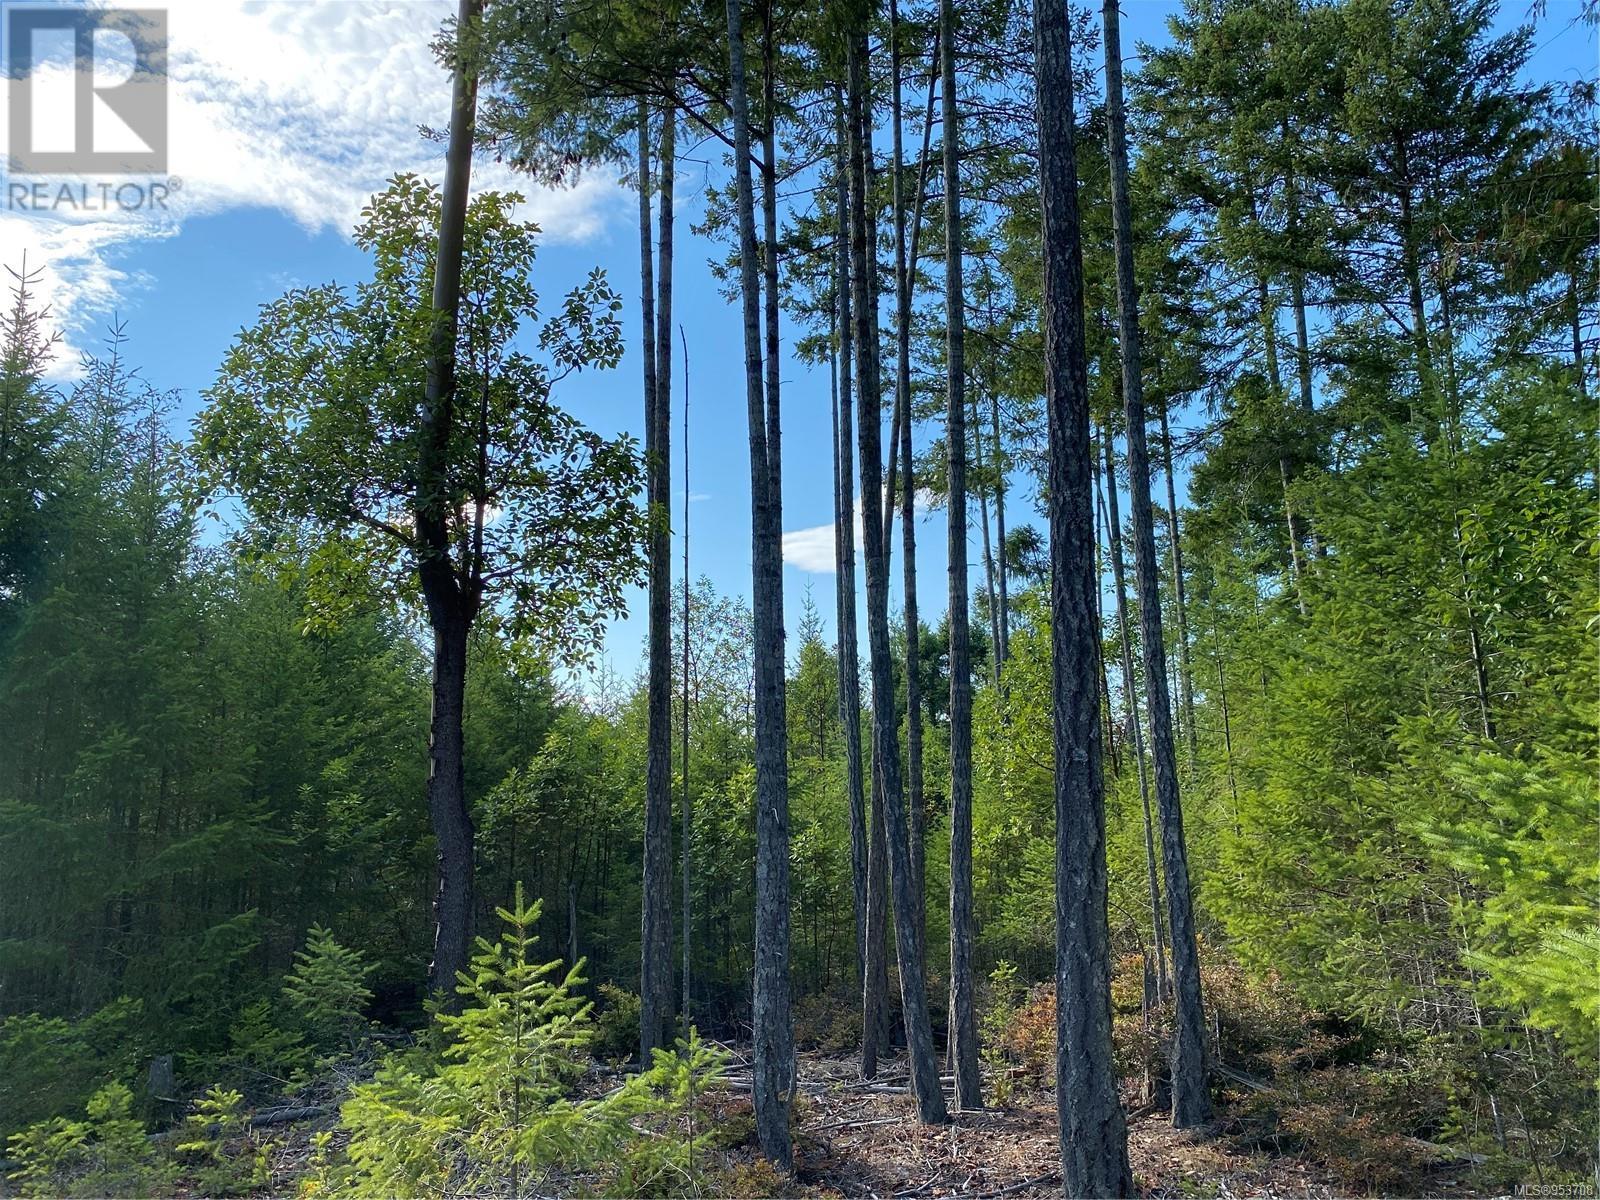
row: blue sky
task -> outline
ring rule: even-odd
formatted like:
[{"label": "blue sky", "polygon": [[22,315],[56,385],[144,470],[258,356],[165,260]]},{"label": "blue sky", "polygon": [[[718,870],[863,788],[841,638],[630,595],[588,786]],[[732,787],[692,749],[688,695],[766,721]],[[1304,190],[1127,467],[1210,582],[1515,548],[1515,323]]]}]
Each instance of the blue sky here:
[{"label": "blue sky", "polygon": [[[168,213],[68,216],[0,211],[0,258],[45,266],[44,295],[53,305],[71,350],[91,348],[114,313],[127,324],[133,358],[154,384],[178,390],[186,422],[232,338],[262,304],[291,286],[361,278],[366,264],[347,237],[360,201],[394,171],[413,170],[438,178],[443,155],[417,134],[417,125],[444,123],[448,85],[426,48],[451,5],[439,0],[181,0],[170,5],[171,174],[182,181]],[[721,178],[720,154],[715,167],[687,159],[679,165],[677,317],[687,334],[691,380],[692,568],[725,592],[749,593],[749,515],[739,319],[711,278],[705,262],[723,252],[688,231],[703,212],[703,187]],[[636,341],[638,251],[635,198],[598,174],[565,193],[541,192],[494,164],[482,163],[475,186],[517,189],[530,197],[524,211],[546,231],[536,281],[546,297],[558,296],[598,264],[628,299],[630,355],[616,371],[569,380],[557,399],[601,431],[639,430],[642,404]],[[792,631],[808,587],[831,627],[831,537],[805,534],[832,521],[828,375],[786,359],[783,374],[787,623]],[[1570,24],[1578,0],[1551,0],[1537,31],[1532,78],[1562,79],[1595,72],[1594,31]],[[945,520],[938,511],[923,516],[919,542],[925,615],[943,610]],[[1166,42],[1165,18],[1180,6],[1167,0],[1124,0],[1124,45]],[[631,675],[640,659],[644,624],[638,612],[609,630],[605,654],[614,670]],[[681,367],[674,370],[674,522],[682,511]],[[1525,5],[1515,0],[1502,12],[1502,26],[1525,18]]]}]

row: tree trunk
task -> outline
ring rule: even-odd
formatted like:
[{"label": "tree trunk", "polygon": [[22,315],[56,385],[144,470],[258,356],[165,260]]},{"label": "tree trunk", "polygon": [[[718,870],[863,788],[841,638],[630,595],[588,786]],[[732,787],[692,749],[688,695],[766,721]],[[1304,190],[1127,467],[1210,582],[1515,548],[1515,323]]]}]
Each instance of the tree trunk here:
[{"label": "tree trunk", "polygon": [[[1290,286],[1296,336],[1296,359],[1300,406],[1305,415],[1314,412],[1313,389],[1313,370],[1310,351],[1305,290],[1306,271],[1297,262],[1290,270]],[[1292,253],[1297,253],[1300,230],[1300,195],[1292,163],[1286,172],[1285,185],[1288,212],[1286,230]],[[1282,125],[1282,132],[1286,143],[1292,138],[1286,116]]]},{"label": "tree trunk", "polygon": [[[1112,775],[1120,779],[1121,771],[1114,728],[1113,708],[1109,684],[1109,671],[1104,655],[1104,635],[1105,621],[1102,589],[1097,587],[1095,594],[1096,607],[1095,620],[1097,629],[1101,631],[1101,637],[1096,640],[1096,669],[1099,680],[1102,721],[1102,732],[1106,740],[1105,759],[1110,761]],[[1102,527],[1109,528],[1106,519],[1099,472],[1094,472],[1094,489],[1096,532],[1094,576],[1097,581],[1103,579],[1102,546],[1099,539]]]},{"label": "tree trunk", "polygon": [[1395,163],[1401,249],[1401,261],[1413,326],[1411,333],[1417,360],[1419,390],[1424,400],[1427,420],[1431,423],[1439,420],[1437,384],[1428,329],[1420,259],[1414,218],[1412,189],[1409,171],[1409,154],[1404,135],[1397,132],[1395,136]]},{"label": "tree trunk", "polygon": [[1142,390],[1137,288],[1134,273],[1117,0],[1106,0],[1103,9],[1107,87],[1108,152],[1111,180],[1113,229],[1119,314],[1118,337],[1121,354],[1135,560],[1149,727],[1161,824],[1176,1001],[1173,1049],[1173,1124],[1181,1129],[1201,1124],[1210,1118],[1211,1106],[1207,1082],[1201,983],[1169,703]]},{"label": "tree trunk", "polygon": [[925,954],[925,833],[922,708],[920,689],[920,632],[917,597],[914,458],[910,360],[912,265],[908,259],[902,132],[902,92],[899,12],[896,0],[890,0],[890,29],[894,173],[892,178],[896,258],[896,407],[902,414],[898,427],[902,504],[903,581],[906,635],[906,735],[908,766],[908,798],[913,884],[917,905],[916,935]]},{"label": "tree trunk", "polygon": [[1107,500],[1106,520],[1109,552],[1112,565],[1125,694],[1132,726],[1142,808],[1147,874],[1155,955],[1155,997],[1158,1003],[1165,1003],[1168,982],[1162,905],[1159,884],[1143,733],[1137,712],[1138,694],[1134,673],[1130,630],[1127,613],[1126,590],[1112,440],[1109,429],[1102,428],[1102,442]]},{"label": "tree trunk", "polygon": [[1567,282],[1567,303],[1574,371],[1575,369],[1580,397],[1588,399],[1587,372],[1584,356],[1582,333],[1582,309],[1579,298],[1576,272],[1569,272]]},{"label": "tree trunk", "polygon": [[954,8],[952,0],[940,0],[943,171],[945,203],[945,309],[946,313],[949,639],[950,873],[950,1044],[957,1110],[982,1108],[981,1078],[979,1073],[973,960],[975,936],[972,868],[972,720],[966,508],[966,425],[963,254],[960,208],[959,133],[956,87]]},{"label": "tree trunk", "polygon": [[469,621],[462,613],[429,612],[434,638],[430,741],[429,808],[436,841],[438,884],[435,905],[436,927],[433,962],[430,972],[430,990],[452,1010],[460,1003],[455,992],[457,974],[467,969],[472,938],[474,829],[465,798],[463,716]]},{"label": "tree trunk", "polygon": [[839,417],[834,449],[837,466],[835,521],[839,699],[840,719],[844,737],[850,826],[857,979],[862,984],[866,980],[867,880],[868,835],[861,741],[858,631],[856,605],[854,511],[853,339],[848,224],[849,204],[843,103],[836,97],[839,112],[837,121],[836,236],[834,280],[836,306],[839,391]]},{"label": "tree trunk", "polygon": [[1197,731],[1195,723],[1186,595],[1178,506],[1176,501],[1172,441],[1169,419],[1169,403],[1164,399],[1161,409],[1161,426],[1169,521],[1170,546],[1177,627],[1176,636],[1179,654],[1179,694],[1191,773],[1194,768],[1198,753]]},{"label": "tree trunk", "polygon": [[[437,844],[438,882],[434,952],[429,974],[429,989],[447,1009],[457,1008],[456,975],[467,967],[472,937],[473,891],[473,830],[464,795],[463,716],[467,640],[479,600],[477,585],[464,586],[451,563],[448,492],[444,485],[454,421],[456,378],[455,361],[460,302],[462,262],[476,112],[477,74],[460,54],[453,65],[452,105],[432,299],[433,323],[430,338],[413,519],[420,547],[418,573],[435,639],[428,801]],[[459,44],[481,18],[482,0],[460,0],[457,22]]]},{"label": "tree trunk", "polygon": [[[689,367],[686,337],[680,325],[679,334],[684,357],[683,452],[683,519],[682,530],[683,554],[682,598],[683,604],[681,660],[681,721],[680,770],[682,779],[680,853],[682,971],[680,999],[683,1028],[686,1035],[693,1024],[691,1007],[692,985],[692,853],[693,809],[690,776],[690,602],[691,598],[689,532],[689,521],[691,497],[689,455]],[[670,198],[668,187],[662,194]]]},{"label": "tree trunk", "polygon": [[1005,519],[1006,467],[1003,444],[998,389],[991,389],[990,402],[991,407],[995,484],[998,602],[998,643],[996,651],[999,663],[1003,667],[1009,657],[1009,619],[1008,566],[1006,554],[1006,523]]},{"label": "tree trunk", "polygon": [[883,864],[881,801],[875,763],[870,786],[866,780],[861,748],[859,660],[855,573],[854,427],[852,397],[856,348],[852,292],[854,284],[850,245],[854,223],[851,182],[856,165],[853,140],[846,132],[846,115],[841,99],[838,117],[836,280],[839,333],[840,417],[837,446],[840,494],[834,519],[838,553],[840,709],[845,734],[850,813],[853,895],[856,923],[857,974],[863,1004],[862,1078],[875,1078],[879,1051],[888,1043],[887,978],[883,933],[886,887],[881,873],[874,878],[873,863]]},{"label": "tree trunk", "polygon": [[1312,372],[1303,272],[1296,271],[1291,277],[1291,300],[1295,318],[1297,370],[1301,409],[1305,414],[1314,412]]},{"label": "tree trunk", "polygon": [[[888,569],[883,519],[880,374],[877,348],[875,274],[869,267],[876,247],[876,224],[867,205],[871,167],[870,106],[867,102],[867,40],[863,29],[852,34],[849,51],[853,303],[861,410],[859,428],[864,545],[867,575],[869,643],[873,684],[873,731],[875,774],[882,799],[884,834],[893,870],[890,878],[895,916],[895,934],[911,1077],[921,1119],[926,1123],[943,1123],[947,1118],[931,1036],[923,964],[916,931],[916,911],[907,820],[901,787],[897,722],[888,622]],[[869,901],[869,956],[874,935],[872,907]]]},{"label": "tree trunk", "polygon": [[[767,0],[763,25],[763,127],[762,185],[765,363],[767,456],[773,537],[778,538],[778,568],[781,573],[781,533],[782,471],[780,403],[781,366],[780,349],[780,308],[777,205],[778,195],[775,86],[776,56],[771,17],[771,0]],[[779,615],[778,627],[781,638],[781,580],[777,599]],[[785,662],[781,654],[778,660],[781,672]]]},{"label": "tree trunk", "polygon": [[1090,448],[1083,312],[1083,285],[1075,158],[1070,23],[1065,4],[1036,4],[1033,14],[1042,219],[1044,368],[1048,434],[1048,516],[1052,555],[1051,583],[1052,709],[1056,822],[1055,903],[1057,1015],[1056,1086],[1063,1188],[1068,1197],[1119,1197],[1134,1194],[1112,1050],[1107,880],[1096,648],[1099,638],[1091,483],[1094,473]]},{"label": "tree trunk", "polygon": [[774,473],[768,434],[777,398],[763,395],[761,303],[751,166],[749,99],[740,0],[728,0],[726,7],[730,56],[730,104],[733,126],[752,503],[752,577],[755,690],[756,792],[756,889],[752,1088],[758,1142],[763,1153],[784,1171],[793,1165],[788,1112],[794,1077],[793,1037],[789,985],[789,871],[787,770],[781,577],[781,511],[772,485]]},{"label": "tree trunk", "polygon": [[[643,336],[645,352],[647,494],[649,518],[647,740],[642,896],[640,1041],[642,1062],[649,1063],[652,1049],[671,1047],[673,1031],[671,883],[672,831],[671,761],[670,504],[670,191],[666,190],[673,166],[664,157],[662,163],[660,293],[651,304],[651,154],[648,106],[639,102],[639,170],[643,306]],[[663,117],[662,150],[667,149],[672,116]]]},{"label": "tree trunk", "polygon": [[[984,574],[983,585],[989,621],[990,639],[990,668],[992,681],[998,692],[1001,682],[1001,663],[997,652],[1000,636],[996,565],[990,526],[990,515],[987,494],[980,485],[978,490],[979,516]],[[981,479],[986,475],[986,459],[984,449],[983,426],[979,413],[979,402],[975,397],[970,415],[973,434],[972,464]],[[974,383],[979,384],[982,376],[974,372]]]},{"label": "tree trunk", "polygon": [[[1295,590],[1298,608],[1302,616],[1308,615],[1302,580],[1301,537],[1290,497],[1290,473],[1288,459],[1280,444],[1278,461],[1282,489],[1287,538],[1290,554],[1291,580]],[[1264,275],[1257,278],[1257,288],[1264,343],[1264,355],[1269,384],[1274,397],[1281,401],[1285,395],[1280,371],[1276,335],[1276,323],[1268,281]]]}]

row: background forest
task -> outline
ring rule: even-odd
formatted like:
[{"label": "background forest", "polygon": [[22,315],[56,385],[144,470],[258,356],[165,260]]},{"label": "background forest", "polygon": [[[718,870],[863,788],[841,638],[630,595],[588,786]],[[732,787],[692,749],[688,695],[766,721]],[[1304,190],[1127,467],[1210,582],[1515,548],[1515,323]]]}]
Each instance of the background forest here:
[{"label": "background forest", "polygon": [[[290,290],[240,333],[188,428],[121,327],[66,380],[29,263],[15,266],[0,341],[0,1133],[38,1195],[85,1170],[26,1131],[84,1129],[78,1145],[113,1146],[116,1120],[164,1122],[211,1084],[198,1146],[252,1104],[371,1074],[374,1041],[471,1069],[497,995],[598,1030],[539,1052],[632,1058],[689,1030],[755,1051],[755,1142],[783,1168],[760,1073],[786,1049],[859,1054],[866,1079],[903,1051],[922,1119],[1055,1086],[1061,859],[1088,844],[1058,839],[1063,540],[1055,280],[1050,133],[1043,16],[992,0],[880,7],[642,5],[615,10],[465,2],[437,49],[458,83],[445,187],[398,175],[355,230],[371,278]],[[1469,1155],[1482,1189],[1595,1179],[1600,1020],[1595,689],[1597,253],[1594,81],[1530,86],[1533,26],[1497,34],[1490,0],[1188,0],[1169,48],[1106,50],[1116,14],[1071,10],[1067,137],[1082,295],[1078,553],[1093,576],[1072,678],[1090,689],[1103,786],[1103,972],[1112,1102],[1169,1109],[1179,1126],[1234,1121],[1343,1170],[1352,1190],[1417,1190],[1417,1145]],[[726,251],[711,267],[745,324],[756,493],[753,591],[723,593],[670,558],[672,433],[687,382],[672,313],[673,162],[689,152],[733,165],[693,220]],[[502,196],[466,194],[473,144],[546,182],[619,169],[640,189],[641,286],[595,274],[564,296],[537,296],[536,236]],[[780,474],[778,380],[807,368],[831,378],[837,589],[785,614],[776,579],[783,494],[829,487],[825,474]],[[645,437],[601,437],[562,405],[568,377],[598,370],[626,388],[644,357]],[[651,653],[633,674],[592,668],[600,631],[647,580]],[[392,1063],[344,1111],[358,1142],[414,1101]],[[723,1070],[697,1039],[657,1060],[656,1097]],[[632,1093],[581,1118],[621,1139],[647,1103]],[[399,1190],[405,1174],[337,1175],[327,1148],[315,1186]],[[738,421],[738,396],[693,394],[689,420]],[[916,576],[916,537],[946,537],[948,574]],[[205,1195],[262,1183],[227,1171],[196,1184]],[[1593,4],[1529,15],[1592,28]],[[640,1195],[674,1190],[655,1165],[630,1178]],[[642,344],[625,343],[620,314],[643,302]],[[457,295],[440,299],[453,213]]]}]

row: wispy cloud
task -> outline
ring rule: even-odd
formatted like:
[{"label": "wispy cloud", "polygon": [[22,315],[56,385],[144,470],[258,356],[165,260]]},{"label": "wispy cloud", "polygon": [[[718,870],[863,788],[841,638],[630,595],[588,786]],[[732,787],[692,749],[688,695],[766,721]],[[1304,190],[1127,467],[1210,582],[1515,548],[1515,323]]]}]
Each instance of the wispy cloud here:
[{"label": "wispy cloud", "polygon": [[[124,250],[138,243],[173,236],[187,219],[245,208],[274,208],[310,231],[347,233],[368,196],[395,172],[414,171],[437,179],[442,170],[442,148],[419,135],[420,124],[443,125],[449,108],[449,80],[434,59],[429,43],[454,6],[447,0],[323,0],[317,3],[262,3],[257,0],[169,0],[169,173],[177,182],[165,211],[0,213],[0,261],[16,264],[24,253],[46,272],[39,291],[70,338],[82,337],[137,280],[117,264]],[[568,190],[541,189],[499,164],[481,161],[475,169],[474,190],[515,190],[528,198],[521,215],[538,223],[549,240],[584,240],[597,234],[622,198],[615,179],[595,173]],[[0,94],[0,127],[4,127],[6,99]]]}]

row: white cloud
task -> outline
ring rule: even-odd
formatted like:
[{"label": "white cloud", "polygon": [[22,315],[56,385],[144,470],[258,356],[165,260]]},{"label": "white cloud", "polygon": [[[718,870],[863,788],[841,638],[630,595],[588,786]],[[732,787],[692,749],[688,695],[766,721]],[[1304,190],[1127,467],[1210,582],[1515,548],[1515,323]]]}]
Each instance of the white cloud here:
[{"label": "white cloud", "polygon": [[[169,175],[178,182],[165,211],[107,212],[0,212],[0,262],[16,264],[23,254],[47,271],[39,293],[69,335],[83,336],[136,281],[117,265],[120,252],[139,242],[171,236],[189,218],[249,207],[275,208],[310,231],[348,232],[366,198],[396,172],[413,171],[437,180],[442,173],[442,147],[421,137],[419,125],[444,126],[449,113],[449,81],[429,45],[454,5],[447,0],[169,0]],[[596,235],[622,200],[615,179],[594,173],[566,191],[543,189],[499,164],[481,160],[475,167],[474,189],[514,190],[528,197],[520,215],[539,224],[548,240],[582,241]],[[0,95],[0,128],[6,123],[5,98]]]},{"label": "white cloud", "polygon": [[[782,556],[785,563],[800,570],[812,573],[834,573],[837,569],[834,541],[834,524],[829,523],[792,531],[785,531],[782,536]],[[859,562],[863,541],[863,520],[861,504],[858,497],[854,513],[855,545]],[[925,517],[932,506],[932,494],[925,489],[917,489],[913,511]]]},{"label": "white cloud", "polygon": [[782,538],[783,562],[804,571],[814,573],[835,573],[836,567],[834,536],[834,525],[830,524],[800,530],[784,532]]}]

